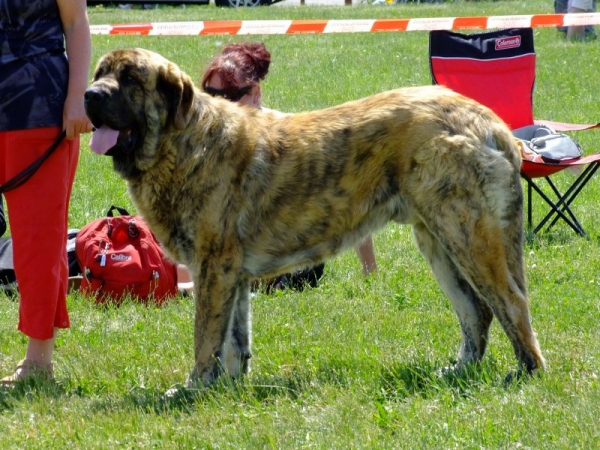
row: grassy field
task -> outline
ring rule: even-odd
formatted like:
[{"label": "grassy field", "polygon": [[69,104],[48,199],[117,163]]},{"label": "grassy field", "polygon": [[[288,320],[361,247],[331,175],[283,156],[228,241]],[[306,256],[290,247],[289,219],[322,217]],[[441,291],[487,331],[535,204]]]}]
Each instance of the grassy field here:
[{"label": "grassy field", "polygon": [[[578,237],[562,224],[538,236],[528,235],[525,253],[533,319],[549,369],[542,377],[506,386],[502,380],[517,365],[510,344],[497,323],[493,325],[489,350],[483,363],[468,373],[440,375],[440,369],[454,362],[461,336],[452,306],[439,289],[413,243],[410,227],[389,226],[374,238],[381,274],[365,281],[353,251],[330,261],[320,287],[300,293],[257,294],[253,299],[254,343],[251,375],[238,383],[223,382],[208,390],[170,399],[163,394],[172,386],[183,383],[192,364],[193,304],[182,296],[160,309],[127,303],[118,309],[100,309],[78,294],[68,296],[73,328],[59,335],[55,356],[56,386],[0,393],[0,448],[225,448],[332,449],[363,448],[486,448],[597,448],[600,444],[600,389],[598,380],[600,359],[599,242],[598,181],[593,181],[573,206],[591,238]],[[198,81],[210,57],[228,42],[246,39],[264,39],[273,56],[272,69],[263,86],[264,105],[289,112],[324,107],[395,87],[430,84],[427,32],[368,34],[169,37],[93,36],[94,62],[106,51],[124,47],[145,47],[166,55]],[[92,24],[229,19],[303,19],[419,17],[552,13],[552,1],[461,1],[438,4],[336,7],[269,7],[250,9],[218,9],[213,6],[124,11],[116,8],[89,8]],[[598,123],[600,41],[569,43],[555,29],[535,29],[538,72],[534,96],[536,118]],[[134,210],[122,181],[112,171],[110,160],[91,153],[85,136],[71,206],[70,226],[76,228],[104,214],[112,203]],[[18,303],[0,296],[0,373],[9,373],[23,354],[25,339],[16,329]],[[600,150],[598,130],[576,135],[587,154]],[[558,176],[559,184],[567,185],[570,174]]]}]

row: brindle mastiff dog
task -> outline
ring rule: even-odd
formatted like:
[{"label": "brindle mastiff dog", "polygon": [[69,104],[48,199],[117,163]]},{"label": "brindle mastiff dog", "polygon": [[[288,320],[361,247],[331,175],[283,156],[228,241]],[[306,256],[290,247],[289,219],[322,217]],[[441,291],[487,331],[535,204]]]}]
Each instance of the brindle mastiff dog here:
[{"label": "brindle mastiff dog", "polygon": [[233,377],[248,371],[251,353],[250,284],[253,279],[273,276],[316,264],[350,248],[391,221],[412,225],[416,242],[438,282],[452,302],[463,332],[457,367],[481,360],[487,347],[489,327],[495,315],[512,343],[520,368],[530,372],[545,366],[531,322],[523,262],[523,201],[519,170],[522,160],[509,128],[490,109],[442,87],[414,87],[390,91],[322,110],[279,117],[201,93],[178,66],[155,53],[139,48],[109,52],[98,62],[93,83],[85,94],[86,112],[97,130],[91,145],[96,152],[112,156],[115,170],[125,179],[133,202],[172,258],[187,265],[193,275],[195,307],[194,366],[187,385],[211,384],[224,370]]}]

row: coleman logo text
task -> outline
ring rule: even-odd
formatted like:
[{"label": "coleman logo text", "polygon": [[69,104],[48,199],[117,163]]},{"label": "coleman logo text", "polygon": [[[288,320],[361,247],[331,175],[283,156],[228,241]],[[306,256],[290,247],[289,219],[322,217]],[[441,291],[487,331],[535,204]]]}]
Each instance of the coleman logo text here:
[{"label": "coleman logo text", "polygon": [[495,44],[495,49],[498,50],[502,50],[512,48],[516,48],[520,46],[521,42],[521,36],[515,36],[511,37],[508,37],[496,39]]}]

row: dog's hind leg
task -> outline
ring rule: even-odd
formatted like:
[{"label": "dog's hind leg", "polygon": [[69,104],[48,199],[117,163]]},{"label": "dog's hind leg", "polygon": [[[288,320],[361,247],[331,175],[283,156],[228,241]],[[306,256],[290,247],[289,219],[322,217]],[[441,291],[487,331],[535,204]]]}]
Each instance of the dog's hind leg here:
[{"label": "dog's hind leg", "polygon": [[[513,204],[508,206],[505,219],[510,224],[503,228],[503,237],[506,262],[511,279],[516,285],[516,291],[519,299],[523,299],[515,304],[529,314],[529,304],[525,271],[525,264],[523,252],[523,236],[522,199],[516,195],[512,198]],[[528,371],[545,368],[545,363],[540,351],[535,334],[528,323],[523,326],[523,341],[517,336],[511,338],[517,358],[524,364]],[[508,316],[504,319],[502,313],[497,313],[498,317],[509,337],[513,334],[514,324],[519,317]],[[502,308],[502,310],[511,311],[511,308]],[[516,330],[521,329],[517,326]]]},{"label": "dog's hind leg", "polygon": [[428,263],[438,284],[444,293],[448,296],[452,303],[459,320],[462,334],[462,340],[457,363],[458,368],[469,363],[480,361],[486,350],[489,330],[493,317],[493,312],[487,303],[480,298],[458,269],[435,236],[421,223],[413,227],[414,234],[418,247]]},{"label": "dog's hind leg", "polygon": [[503,227],[490,215],[481,218],[474,230],[472,238],[472,256],[464,261],[464,272],[469,274],[472,284],[482,297],[487,300],[512,344],[518,361],[530,373],[536,370],[545,368],[545,362],[540,350],[536,335],[532,327],[525,279],[521,233],[522,223],[518,220]]},{"label": "dog's hind leg", "polygon": [[223,359],[227,373],[233,377],[238,377],[243,374],[247,374],[249,370],[249,360],[251,356],[251,308],[249,294],[250,282],[247,280],[241,282],[237,289],[237,297],[232,318],[232,322],[229,327],[223,347]]},{"label": "dog's hind leg", "polygon": [[432,218],[429,224],[430,228],[435,227],[433,232],[441,245],[462,275],[469,283],[477,294],[478,298],[485,300],[502,326],[512,344],[519,363],[529,372],[544,368],[545,364],[531,322],[527,295],[524,290],[525,282],[522,260],[518,256],[522,251],[522,240],[512,241],[519,232],[507,233],[507,229],[521,225],[521,223],[501,225],[501,221],[492,213],[480,215],[482,216],[470,223],[447,223],[453,220],[448,214],[444,214],[444,225]]}]

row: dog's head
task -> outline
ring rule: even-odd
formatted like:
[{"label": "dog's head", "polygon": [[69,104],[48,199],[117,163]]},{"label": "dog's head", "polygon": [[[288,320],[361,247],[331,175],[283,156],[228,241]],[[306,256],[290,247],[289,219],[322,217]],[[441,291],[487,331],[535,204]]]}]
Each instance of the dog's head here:
[{"label": "dog's head", "polygon": [[178,66],[156,53],[142,49],[128,49],[111,51],[100,59],[95,70],[93,81],[85,93],[85,106],[87,114],[96,129],[90,145],[95,152],[112,156],[116,171],[126,178],[135,177],[155,164],[160,138],[173,131],[185,129],[191,118],[194,99],[194,87],[190,77],[181,71]]}]

